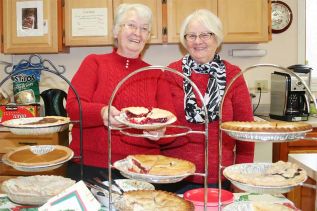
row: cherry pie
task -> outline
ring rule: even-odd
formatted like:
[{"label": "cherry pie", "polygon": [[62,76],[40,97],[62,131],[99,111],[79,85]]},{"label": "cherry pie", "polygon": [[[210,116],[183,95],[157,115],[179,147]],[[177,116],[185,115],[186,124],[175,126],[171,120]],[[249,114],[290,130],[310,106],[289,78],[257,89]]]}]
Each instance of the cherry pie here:
[{"label": "cherry pie", "polygon": [[168,122],[171,118],[176,118],[174,114],[166,110],[161,109],[157,108],[134,107],[133,107],[129,107],[122,109],[122,111],[129,122],[135,124],[147,124],[160,123],[164,123]]},{"label": "cherry pie", "polygon": [[192,174],[195,172],[196,168],[194,164],[188,161],[161,155],[131,155],[127,157],[128,163],[130,164],[130,168],[128,170],[132,172],[144,174],[148,174],[160,176],[172,176],[188,174]]}]

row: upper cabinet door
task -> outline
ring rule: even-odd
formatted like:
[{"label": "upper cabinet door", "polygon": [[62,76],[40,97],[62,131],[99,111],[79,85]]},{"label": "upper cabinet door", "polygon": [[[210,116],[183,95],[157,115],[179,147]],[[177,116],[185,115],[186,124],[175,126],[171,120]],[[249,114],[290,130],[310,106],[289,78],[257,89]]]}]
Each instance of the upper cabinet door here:
[{"label": "upper cabinet door", "polygon": [[269,25],[270,25],[271,14],[270,13],[270,0],[221,0],[218,4],[218,15],[223,22],[224,30],[224,43],[232,43],[243,42],[247,43],[262,42],[267,42],[270,38],[271,34]]},{"label": "upper cabinet door", "polygon": [[162,5],[161,1],[155,0],[113,0],[113,3],[114,13],[119,5],[119,4],[124,3],[138,3],[146,5],[152,10],[153,17],[152,18],[152,23],[151,36],[149,42],[150,43],[162,43]]},{"label": "upper cabinet door", "polygon": [[65,2],[64,10],[65,18],[65,46],[87,46],[108,45],[113,43],[112,29],[113,17],[112,0],[64,0]]},{"label": "upper cabinet door", "polygon": [[200,9],[208,9],[214,13],[216,16],[217,14],[217,0],[167,0],[167,18],[168,22],[167,24],[168,42],[171,43],[176,43],[180,42],[179,39],[179,32],[180,28],[183,21],[187,16],[195,10]]},{"label": "upper cabinet door", "polygon": [[6,53],[20,54],[25,53],[57,53],[62,47],[61,42],[59,43],[61,33],[59,26],[63,25],[58,21],[62,22],[61,15],[61,0],[54,1],[50,0],[35,1],[23,0],[3,0],[3,43],[4,47],[3,52]]}]

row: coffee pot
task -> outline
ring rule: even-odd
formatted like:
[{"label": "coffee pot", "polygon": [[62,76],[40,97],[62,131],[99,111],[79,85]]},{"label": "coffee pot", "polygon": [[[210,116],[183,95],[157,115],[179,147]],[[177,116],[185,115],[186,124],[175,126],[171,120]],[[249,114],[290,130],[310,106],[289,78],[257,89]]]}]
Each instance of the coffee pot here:
[{"label": "coffee pot", "polygon": [[42,97],[44,104],[44,110],[45,116],[67,116],[66,110],[64,106],[64,98],[66,101],[67,96],[66,92],[62,90],[58,89],[49,89],[44,91],[39,95]]}]

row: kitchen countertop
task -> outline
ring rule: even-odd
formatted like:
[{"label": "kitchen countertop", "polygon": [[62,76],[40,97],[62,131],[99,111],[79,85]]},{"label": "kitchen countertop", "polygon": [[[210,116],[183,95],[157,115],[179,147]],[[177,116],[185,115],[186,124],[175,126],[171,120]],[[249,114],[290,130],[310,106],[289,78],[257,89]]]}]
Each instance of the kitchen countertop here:
[{"label": "kitchen countertop", "polygon": [[[306,170],[308,176],[317,182],[317,153],[305,153],[301,154],[289,154],[288,157],[288,161],[294,163],[295,163],[301,168],[305,170]],[[315,204],[315,210],[317,210],[317,195],[316,193]]]},{"label": "kitchen countertop", "polygon": [[[317,117],[315,116],[309,116],[308,121],[302,121],[302,122],[311,124],[313,128],[317,128]],[[256,121],[264,120],[265,121],[282,121],[280,120],[272,119],[268,116],[264,116],[260,115],[261,116],[256,116],[254,117]]]}]

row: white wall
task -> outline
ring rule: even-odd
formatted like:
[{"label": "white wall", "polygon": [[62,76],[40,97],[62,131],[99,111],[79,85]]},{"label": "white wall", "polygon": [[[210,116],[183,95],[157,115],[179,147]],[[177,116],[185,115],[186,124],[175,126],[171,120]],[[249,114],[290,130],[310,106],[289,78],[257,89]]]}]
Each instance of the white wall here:
[{"label": "white wall", "polygon": [[[286,67],[297,63],[298,59],[297,6],[297,1],[289,0],[284,0],[291,8],[293,12],[293,22],[289,29],[283,33],[279,34],[273,34],[272,41],[262,44],[225,44],[223,45],[220,53],[223,59],[225,59],[234,64],[238,65],[242,70],[252,65],[263,63],[267,63],[280,65]],[[112,51],[112,47],[83,47],[81,48],[71,48],[70,53],[62,54],[41,55],[42,57],[50,60],[56,65],[64,65],[66,68],[66,77],[71,79],[85,56],[91,53],[107,53]],[[151,64],[156,65],[166,65],[182,56],[179,46],[174,44],[175,45],[151,45],[144,54],[144,59]],[[244,75],[248,83],[251,92],[254,92],[254,80],[270,79],[270,72],[274,70],[270,68],[257,68],[248,72]],[[233,49],[263,49],[267,51],[266,55],[262,57],[233,57],[228,54]],[[271,144],[256,144],[256,161],[271,161],[272,154],[272,150]],[[62,80],[51,77],[51,74],[44,74],[42,77],[42,85],[50,87],[53,86],[64,87],[65,90],[67,86]],[[17,63],[22,59],[26,59],[30,55],[6,55],[0,54],[0,61],[3,60]],[[269,93],[262,94],[261,104],[266,112],[267,106],[264,106],[270,104],[270,97]],[[0,77],[4,76],[3,71],[0,71]],[[258,98],[254,98],[254,103],[258,102]]]}]

